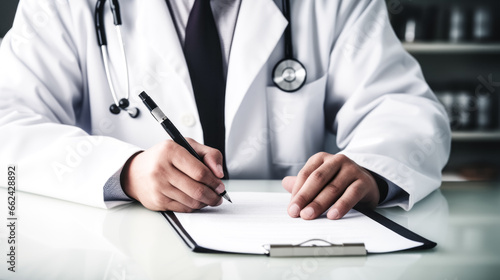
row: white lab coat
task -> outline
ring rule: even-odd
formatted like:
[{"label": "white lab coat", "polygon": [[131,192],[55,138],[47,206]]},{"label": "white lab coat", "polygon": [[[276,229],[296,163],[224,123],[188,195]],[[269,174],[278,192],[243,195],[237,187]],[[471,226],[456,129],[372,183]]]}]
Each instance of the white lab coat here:
[{"label": "white lab coat", "polygon": [[[243,0],[234,34],[228,68],[225,112],[227,163],[231,178],[281,178],[286,175],[296,175],[310,156],[324,149],[326,132],[336,134],[336,143],[331,143],[360,165],[381,175],[407,192],[410,199],[398,204],[406,209],[441,185],[441,170],[449,157],[450,133],[446,114],[425,82],[417,62],[404,51],[391,29],[383,0],[348,1],[316,0],[291,1],[294,54],[308,70],[307,83],[296,93],[285,93],[273,85],[270,74],[274,66],[284,55],[284,32],[287,22],[277,4],[270,0]],[[103,186],[131,155],[169,137],[150,115],[137,96],[143,89],[153,98],[184,135],[203,143],[203,137],[187,67],[173,22],[164,0],[122,0],[123,34],[130,74],[131,104],[141,109],[141,115],[135,120],[126,114],[112,115],[108,109],[113,100],[107,83],[101,54],[96,42],[93,13],[96,0],[77,1],[57,0],[23,0],[20,4],[13,28],[5,38],[0,51],[0,147],[2,171],[11,163],[18,165],[18,189],[104,208]],[[110,12],[107,7],[105,17],[113,79],[121,98],[125,95],[124,69]]]}]

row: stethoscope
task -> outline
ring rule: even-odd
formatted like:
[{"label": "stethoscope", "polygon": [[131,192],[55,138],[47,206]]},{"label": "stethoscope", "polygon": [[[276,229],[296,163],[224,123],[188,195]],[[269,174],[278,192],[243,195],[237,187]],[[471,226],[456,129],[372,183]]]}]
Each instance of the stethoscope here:
[{"label": "stethoscope", "polygon": [[285,58],[278,62],[274,68],[273,73],[273,82],[277,87],[286,92],[294,92],[300,89],[304,85],[307,76],[307,72],[303,64],[293,57],[293,50],[291,26],[290,4],[290,0],[282,0],[283,14],[289,23],[285,31]]},{"label": "stethoscope", "polygon": [[[112,114],[118,114],[123,110],[127,112],[132,118],[136,118],[140,113],[139,109],[135,107],[129,108],[130,104],[129,100],[130,96],[129,75],[126,55],[121,30],[121,26],[122,22],[120,8],[118,0],[109,0],[110,7],[114,20],[115,28],[120,46],[122,58],[125,66],[125,75],[127,82],[126,86],[127,90],[124,98],[119,99],[114,86],[109,65],[109,59],[104,21],[104,8],[106,0],[97,0],[95,11],[95,26],[97,34],[97,39],[101,52],[107,80],[114,102],[109,109]],[[293,57],[293,50],[291,26],[290,5],[290,0],[282,0],[283,9],[283,13],[289,23],[285,31],[285,58],[278,62],[273,69],[272,78],[273,82],[277,87],[286,92],[294,92],[300,89],[304,85],[307,76],[307,72],[303,64]]]},{"label": "stethoscope", "polygon": [[118,0],[110,0],[110,8],[113,15],[115,28],[121,49],[122,58],[125,64],[125,75],[127,83],[126,88],[126,97],[119,100],[112,81],[111,72],[109,66],[109,60],[107,44],[107,39],[105,31],[104,16],[104,8],[106,0],[97,0],[95,11],[95,26],[97,34],[98,45],[100,46],[107,80],[114,102],[109,109],[112,114],[118,114],[123,110],[128,113],[130,117],[135,118],[140,114],[139,109],[135,107],[129,108],[130,103],[129,100],[130,94],[129,77],[127,61],[121,30],[121,24],[122,24],[120,8]]}]

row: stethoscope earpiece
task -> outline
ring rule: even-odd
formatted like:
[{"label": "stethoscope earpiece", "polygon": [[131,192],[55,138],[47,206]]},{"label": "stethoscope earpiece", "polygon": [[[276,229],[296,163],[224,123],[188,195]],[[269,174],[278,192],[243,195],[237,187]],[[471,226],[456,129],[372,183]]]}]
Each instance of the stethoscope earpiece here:
[{"label": "stethoscope earpiece", "polygon": [[104,24],[104,8],[106,0],[98,0],[96,4],[95,15],[95,21],[98,43],[100,47],[107,80],[111,94],[114,100],[114,102],[109,109],[111,113],[117,115],[123,110],[127,112],[130,117],[135,118],[140,114],[139,108],[128,108],[130,105],[129,98],[130,94],[129,75],[126,55],[120,25],[121,27],[122,22],[119,3],[118,0],[110,0],[109,2],[111,11],[113,15],[115,25],[123,61],[125,65],[125,80],[127,81],[126,88],[126,97],[119,100],[115,88],[113,84],[111,75],[107,45],[107,39]]},{"label": "stethoscope earpiece", "polygon": [[128,100],[129,99],[123,98],[119,100],[119,107],[123,109],[127,108],[130,104]]},{"label": "stethoscope earpiece", "polygon": [[137,107],[128,108],[129,104],[129,102],[127,99],[123,98],[119,101],[119,105],[117,105],[113,103],[110,107],[109,109],[112,114],[118,115],[121,111],[122,110],[126,111],[130,117],[135,118],[139,117],[140,111]]},{"label": "stethoscope earpiece", "polygon": [[109,109],[111,113],[116,115],[120,113],[121,109],[116,104],[112,104]]}]

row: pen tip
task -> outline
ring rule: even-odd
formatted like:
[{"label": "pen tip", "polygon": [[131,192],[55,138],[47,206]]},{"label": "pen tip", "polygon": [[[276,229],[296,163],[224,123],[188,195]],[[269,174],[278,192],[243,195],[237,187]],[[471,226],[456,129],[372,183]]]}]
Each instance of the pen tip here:
[{"label": "pen tip", "polygon": [[225,199],[231,203],[232,203],[231,199],[230,199],[229,195],[228,195],[226,190],[223,191],[223,192],[219,194],[221,196]]},{"label": "pen tip", "polygon": [[229,196],[225,191],[223,197],[228,201],[231,203],[232,203],[232,201]]}]

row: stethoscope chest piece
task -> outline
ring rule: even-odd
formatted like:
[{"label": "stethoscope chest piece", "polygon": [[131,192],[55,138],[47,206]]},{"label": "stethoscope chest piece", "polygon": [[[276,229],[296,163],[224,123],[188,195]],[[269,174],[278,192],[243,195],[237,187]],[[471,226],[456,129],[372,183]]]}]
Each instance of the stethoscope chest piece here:
[{"label": "stethoscope chest piece", "polygon": [[274,68],[273,73],[273,80],[274,84],[282,90],[288,92],[292,92],[296,91],[301,88],[304,84],[306,80],[307,74],[304,66],[298,61],[290,58],[282,59]]},{"label": "stethoscope chest piece", "polygon": [[307,77],[307,73],[304,65],[294,58],[293,52],[291,23],[290,6],[290,0],[282,0],[283,13],[289,23],[284,32],[284,38],[285,48],[284,50],[285,58],[277,63],[273,70],[272,79],[276,86],[283,91],[288,92],[294,92],[300,89],[305,83]]}]

